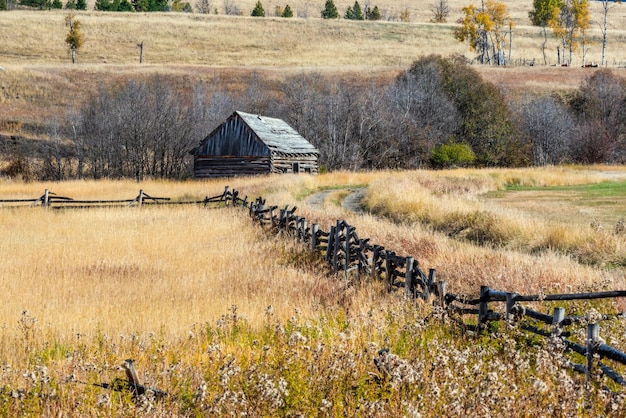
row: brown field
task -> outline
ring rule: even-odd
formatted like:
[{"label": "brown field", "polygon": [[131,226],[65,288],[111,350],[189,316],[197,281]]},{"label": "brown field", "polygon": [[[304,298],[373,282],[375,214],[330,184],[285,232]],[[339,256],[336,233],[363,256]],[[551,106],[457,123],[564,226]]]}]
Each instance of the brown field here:
[{"label": "brown field", "polygon": [[[7,122],[18,121],[26,126],[38,125],[52,117],[63,117],[67,111],[103,86],[132,77],[161,74],[184,85],[199,83],[227,83],[236,88],[246,84],[252,72],[268,80],[280,80],[289,74],[312,71],[341,76],[356,82],[389,79],[408,67],[415,59],[428,54],[463,54],[471,59],[472,55],[467,46],[453,40],[454,23],[431,24],[429,6],[417,6],[396,0],[377,5],[389,19],[404,9],[409,9],[411,18],[409,23],[390,20],[376,22],[326,21],[318,17],[324,2],[314,3],[302,0],[289,6],[302,15],[308,9],[308,17],[292,19],[170,13],[105,13],[90,11],[76,13],[86,38],[85,46],[78,52],[77,64],[72,65],[63,40],[65,35],[64,19],[66,11],[35,11],[17,10],[1,14],[0,49],[0,130],[7,131]],[[552,66],[474,67],[487,78],[512,94],[576,88],[594,70],[578,68],[581,56],[576,56],[573,68],[559,68]],[[530,26],[527,14],[532,6],[531,0],[519,1],[505,1],[515,24],[512,59],[542,62],[540,48],[541,36],[539,28]],[[624,51],[626,13],[622,4],[616,4],[609,14],[609,40],[607,48],[607,66],[620,69],[626,62]],[[594,41],[588,53],[588,61],[599,62],[601,49],[599,26],[594,24],[590,33]],[[452,0],[450,22],[454,22],[460,15],[460,9],[467,2]],[[548,49],[550,64],[556,64],[556,40],[550,39]],[[601,17],[599,2],[591,2],[592,19],[597,22]],[[253,0],[244,0],[239,5],[245,16],[253,6]],[[144,64],[139,65],[137,42],[144,42]],[[341,13],[351,2],[338,0],[337,6]],[[274,6],[264,5],[267,12]],[[222,5],[215,3],[219,13]]]}]

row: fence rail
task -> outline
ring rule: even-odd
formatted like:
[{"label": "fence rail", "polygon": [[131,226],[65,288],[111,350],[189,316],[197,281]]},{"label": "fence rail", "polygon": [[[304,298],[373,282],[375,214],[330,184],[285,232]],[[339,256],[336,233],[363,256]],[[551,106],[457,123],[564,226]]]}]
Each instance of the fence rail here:
[{"label": "fence rail", "polygon": [[[106,200],[98,199],[94,200],[76,199],[69,197],[58,195],[45,189],[44,193],[40,196],[36,198],[24,199],[0,199],[0,207],[12,207],[23,206],[28,203],[32,206],[38,206],[57,209],[64,208],[114,207],[117,206],[135,206],[139,207],[152,204],[169,205],[202,204],[206,206],[210,203],[224,202],[225,197],[225,193],[211,197],[208,196],[201,200],[174,201],[168,197],[156,197],[149,195],[141,189],[136,197],[127,199],[112,199]],[[18,203],[23,205],[6,205]]]},{"label": "fence rail", "polygon": [[[571,351],[579,354],[586,359],[585,364],[569,363],[572,369],[590,376],[596,368],[619,385],[626,386],[626,379],[612,368],[604,364],[602,360],[610,360],[626,366],[626,353],[603,343],[600,337],[599,321],[626,316],[624,313],[566,317],[564,307],[555,308],[552,315],[541,313],[521,304],[548,301],[568,301],[619,298],[626,297],[626,291],[615,291],[538,295],[524,295],[492,289],[486,286],[481,286],[478,298],[470,299],[448,292],[447,281],[436,280],[436,269],[429,268],[427,275],[412,255],[400,255],[384,246],[370,243],[370,239],[363,239],[358,236],[355,228],[343,220],[338,220],[325,231],[316,223],[308,224],[307,219],[294,215],[297,208],[270,206],[260,197],[253,201],[239,198],[239,193],[235,190],[230,191],[227,186],[223,199],[227,205],[244,207],[248,210],[251,217],[265,228],[284,233],[308,245],[311,252],[318,253],[328,263],[334,274],[353,275],[358,279],[365,277],[384,281],[388,290],[401,289],[407,297],[427,300],[433,296],[433,301],[448,312],[460,314],[462,325],[482,331],[493,321],[504,321],[509,325],[517,325],[519,329],[541,336],[561,341]],[[575,334],[563,328],[587,323],[587,338],[583,345],[568,338]],[[463,323],[463,316],[472,315],[476,318],[476,325]],[[489,308],[495,303],[504,303],[504,312],[497,312]],[[549,330],[526,323],[528,319],[548,325]]]}]

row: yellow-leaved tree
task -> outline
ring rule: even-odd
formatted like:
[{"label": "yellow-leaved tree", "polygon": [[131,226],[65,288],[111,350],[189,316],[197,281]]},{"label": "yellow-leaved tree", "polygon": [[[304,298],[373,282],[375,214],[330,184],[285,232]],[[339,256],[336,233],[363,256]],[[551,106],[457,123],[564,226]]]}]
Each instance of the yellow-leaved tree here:
[{"label": "yellow-leaved tree", "polygon": [[75,55],[77,50],[81,48],[84,42],[84,38],[81,29],[82,27],[80,22],[75,17],[73,13],[69,13],[65,18],[65,23],[68,28],[68,32],[65,39],[66,44],[67,44],[71,54],[72,64],[76,63],[75,62]]},{"label": "yellow-leaved tree", "polygon": [[550,21],[549,23],[555,35],[561,42],[563,49],[563,53],[568,50],[569,56],[567,61],[563,59],[564,63],[571,65],[573,52],[578,50],[579,44],[583,48],[582,52],[583,66],[585,61],[586,47],[589,43],[587,36],[590,25],[590,17],[588,0],[566,0],[561,5],[560,12],[557,18]]},{"label": "yellow-leaved tree", "polygon": [[511,40],[513,23],[508,13],[504,3],[493,0],[485,0],[480,8],[477,7],[472,4],[462,8],[464,17],[459,20],[460,26],[454,31],[454,38],[461,42],[468,42],[470,50],[478,52],[478,60],[484,64],[489,64],[504,65],[507,61],[507,56],[505,52],[507,34],[509,37],[509,55],[508,59],[510,59]]}]

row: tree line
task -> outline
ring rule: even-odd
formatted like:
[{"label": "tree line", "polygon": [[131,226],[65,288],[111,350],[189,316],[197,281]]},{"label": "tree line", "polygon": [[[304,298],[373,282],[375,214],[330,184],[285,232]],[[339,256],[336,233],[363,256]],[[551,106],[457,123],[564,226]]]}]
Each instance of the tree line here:
[{"label": "tree line", "polygon": [[461,57],[428,56],[420,59],[391,82],[371,82],[364,85],[315,73],[306,73],[290,76],[277,85],[253,74],[245,91],[233,90],[217,79],[213,85],[180,86],[161,76],[145,80],[132,80],[113,88],[103,88],[83,105],[50,124],[45,149],[37,153],[15,153],[5,173],[42,179],[93,178],[186,178],[192,175],[192,157],[189,152],[236,109],[284,119],[321,151],[320,163],[325,170],[444,168],[454,166],[499,167],[575,163],[626,163],[626,82],[610,70],[598,69],[575,91],[513,99],[485,80]]}]

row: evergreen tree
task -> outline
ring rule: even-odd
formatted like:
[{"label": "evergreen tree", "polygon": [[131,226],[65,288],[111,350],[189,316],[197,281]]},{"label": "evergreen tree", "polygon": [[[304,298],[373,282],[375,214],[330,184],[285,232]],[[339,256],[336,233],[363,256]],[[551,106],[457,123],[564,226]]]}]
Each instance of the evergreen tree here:
[{"label": "evergreen tree", "polygon": [[256,17],[265,17],[265,12],[261,3],[260,0],[258,0],[256,4],[254,9],[252,11],[251,16]]},{"label": "evergreen tree", "polygon": [[7,10],[7,5],[6,0],[0,0],[0,10]]},{"label": "evergreen tree", "polygon": [[289,18],[293,17],[293,13],[292,10],[288,4],[287,4],[280,17]]},{"label": "evergreen tree", "polygon": [[72,10],[76,10],[77,6],[76,4],[76,0],[68,0],[68,1],[65,6],[65,9]]},{"label": "evergreen tree", "polygon": [[111,8],[111,4],[110,0],[96,0],[94,7],[95,10],[102,11],[112,11]]},{"label": "evergreen tree", "polygon": [[87,4],[86,0],[76,0],[76,9],[79,10],[87,10]]},{"label": "evergreen tree", "polygon": [[353,11],[353,15],[352,19],[355,20],[364,20],[362,10],[358,1],[355,1],[354,5],[352,9]]},{"label": "evergreen tree", "polygon": [[160,12],[169,11],[168,2],[168,0],[149,0],[148,5],[149,3],[149,7],[147,11]]},{"label": "evergreen tree", "polygon": [[41,10],[50,8],[48,2],[45,0],[20,0],[20,5],[37,8]]},{"label": "evergreen tree", "polygon": [[[117,11],[124,12],[131,12],[133,11],[133,7],[131,3],[127,0],[120,0],[118,5],[117,6]],[[84,0],[77,0],[80,1],[86,1]]]},{"label": "evergreen tree", "polygon": [[134,10],[139,12],[148,11],[149,3],[148,5],[148,0],[132,0]]},{"label": "evergreen tree", "polygon": [[351,6],[348,6],[344,15],[344,19],[352,20],[354,17],[354,13]]},{"label": "evergreen tree", "polygon": [[376,6],[372,9],[368,8],[366,12],[366,19],[369,20],[375,20],[373,21],[379,20],[381,19],[381,15],[379,10],[377,6]]},{"label": "evergreen tree", "polygon": [[321,13],[321,17],[325,19],[334,19],[339,17],[337,9],[333,1],[334,0],[326,0],[325,7],[323,11]]},{"label": "evergreen tree", "polygon": [[53,0],[51,6],[52,9],[61,9],[63,8],[63,4],[62,4],[61,0]]}]

